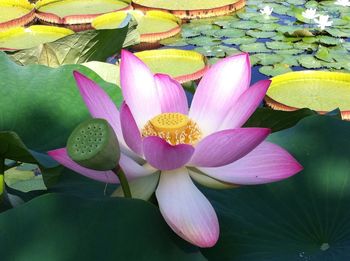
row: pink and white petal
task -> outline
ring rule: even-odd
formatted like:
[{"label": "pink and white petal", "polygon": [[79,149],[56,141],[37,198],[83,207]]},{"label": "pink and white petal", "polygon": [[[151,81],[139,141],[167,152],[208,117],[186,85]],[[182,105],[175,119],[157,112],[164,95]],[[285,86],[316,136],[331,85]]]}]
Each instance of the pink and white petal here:
[{"label": "pink and white petal", "polygon": [[199,168],[201,171],[214,178],[225,182],[243,185],[250,185],[270,183],[282,180],[294,175],[302,170],[303,168],[287,151],[275,144],[268,142],[263,142],[254,150],[239,160],[223,167],[213,168]]},{"label": "pink and white petal", "polygon": [[[156,188],[158,184],[160,174],[158,170],[157,172],[147,176],[138,178],[133,180],[129,181],[129,186],[131,191],[132,197],[133,198],[135,198],[145,200],[149,200],[152,195],[156,189]],[[112,194],[111,196],[114,197],[124,197],[124,193],[120,185]]]},{"label": "pink and white petal", "polygon": [[119,112],[116,106],[106,92],[93,81],[84,75],[78,72],[79,71],[74,71],[73,74],[78,86],[78,88],[85,103],[90,113],[93,118],[101,118],[107,120],[111,126],[114,130],[120,142],[123,144],[123,137],[121,129],[120,122]]},{"label": "pink and white petal", "polygon": [[90,169],[83,167],[71,160],[67,153],[67,152],[66,148],[59,148],[61,149],[51,150],[53,151],[48,151],[47,154],[59,163],[65,167],[85,176],[92,179],[106,183],[119,183],[119,181],[116,175],[111,171],[98,171]]},{"label": "pink and white petal", "polygon": [[191,243],[200,247],[212,247],[217,242],[219,235],[219,223],[214,209],[208,200],[198,189],[193,183],[189,176],[188,171],[184,168],[173,170],[174,171],[162,171],[158,187],[156,191],[156,195],[161,213],[168,224],[176,234]]},{"label": "pink and white petal", "polygon": [[198,86],[193,99],[189,114],[190,118],[197,122],[204,135],[204,137],[216,131],[226,116],[229,110],[237,101],[241,94],[245,92],[249,86],[251,78],[251,68],[248,54],[245,53],[233,56],[224,59],[213,65],[203,77]]},{"label": "pink and white petal", "polygon": [[119,165],[125,174],[128,180],[132,180],[138,178],[147,176],[157,171],[155,169],[146,167],[141,165],[135,161],[131,158],[121,153],[120,158]]},{"label": "pink and white petal", "polygon": [[131,111],[139,128],[141,130],[148,121],[157,115],[161,113],[161,106],[159,100],[157,89],[153,75],[149,68],[137,57],[133,54],[123,49],[121,53],[120,76],[121,87],[124,99]]},{"label": "pink and white petal", "polygon": [[239,187],[239,186],[234,184],[228,183],[223,182],[215,179],[206,175],[198,170],[193,168],[189,169],[188,170],[190,175],[193,180],[198,183],[204,186],[214,189],[230,189]]},{"label": "pink and white petal", "polygon": [[162,113],[178,112],[187,115],[188,113],[188,103],[186,95],[184,90],[180,83],[173,79],[167,75],[163,74],[156,74],[154,77],[157,88],[161,106]]},{"label": "pink and white petal", "polygon": [[142,141],[141,133],[140,132],[133,116],[128,106],[124,101],[121,106],[120,111],[121,126],[124,139],[129,148],[136,153],[136,154],[141,155],[143,154]]},{"label": "pink and white petal", "polygon": [[156,136],[150,136],[143,139],[143,149],[145,158],[148,163],[155,168],[162,170],[171,170],[179,168],[185,165],[191,158],[195,149],[190,145],[184,144],[175,145],[175,146],[171,145],[162,139]]},{"label": "pink and white petal", "polygon": [[192,158],[189,164],[190,166],[207,167],[220,167],[231,163],[245,156],[260,144],[271,133],[270,129],[264,128],[239,128],[235,129],[227,130],[216,132],[206,137],[197,144]]},{"label": "pink and white petal", "polygon": [[262,101],[271,83],[271,80],[263,80],[256,83],[247,90],[240,96],[238,100],[230,110],[224,120],[219,129],[220,130],[230,129],[237,128],[241,127],[249,118],[255,111]]}]

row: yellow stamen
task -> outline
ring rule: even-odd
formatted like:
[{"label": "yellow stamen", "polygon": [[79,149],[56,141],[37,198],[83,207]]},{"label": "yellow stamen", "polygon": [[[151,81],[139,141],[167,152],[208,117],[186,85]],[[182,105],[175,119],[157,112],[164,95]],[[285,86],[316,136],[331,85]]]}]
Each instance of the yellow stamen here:
[{"label": "yellow stamen", "polygon": [[193,121],[187,116],[180,113],[165,113],[158,115],[149,121],[145,126],[142,131],[142,137],[157,136],[165,140],[170,144],[174,145],[183,144],[189,144],[193,145],[198,142],[201,137],[201,132],[197,124]]}]

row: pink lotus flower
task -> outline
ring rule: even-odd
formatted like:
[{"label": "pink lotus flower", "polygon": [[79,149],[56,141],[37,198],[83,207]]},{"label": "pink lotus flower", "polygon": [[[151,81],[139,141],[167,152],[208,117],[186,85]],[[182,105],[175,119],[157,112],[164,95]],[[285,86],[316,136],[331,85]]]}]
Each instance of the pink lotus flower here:
[{"label": "pink lotus flower", "polygon": [[[121,85],[124,101],[119,111],[109,97],[97,84],[78,72],[73,73],[81,94],[92,116],[108,120],[118,136],[122,150],[120,165],[130,182],[132,193],[138,193],[141,188],[148,196],[155,191],[161,213],[170,227],[182,238],[200,247],[211,247],[217,242],[219,234],[218,218],[211,204],[193,183],[192,179],[207,186],[216,187],[225,187],[236,184],[243,185],[262,184],[282,180],[295,174],[302,169],[301,165],[286,151],[280,147],[264,140],[270,134],[270,130],[265,128],[241,128],[261,102],[270,84],[269,80],[260,81],[249,88],[251,74],[248,54],[242,54],[226,58],[211,67],[199,84],[190,109],[183,89],[180,84],[166,75],[160,74],[153,75],[144,63],[131,53],[122,50],[121,68]],[[79,166],[70,159],[64,148],[48,152],[51,156],[63,165],[86,176],[104,182],[119,183],[112,171],[95,171]]]}]

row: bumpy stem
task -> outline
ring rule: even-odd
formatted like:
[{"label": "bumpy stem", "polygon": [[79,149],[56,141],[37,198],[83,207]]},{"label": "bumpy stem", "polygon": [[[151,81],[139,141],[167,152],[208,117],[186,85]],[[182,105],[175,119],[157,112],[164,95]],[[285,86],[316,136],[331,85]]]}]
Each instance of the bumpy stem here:
[{"label": "bumpy stem", "polygon": [[2,184],[0,184],[0,202],[4,200],[6,198],[5,181],[5,176],[4,178],[5,170],[5,159],[0,157],[0,176],[2,176],[2,180],[0,180],[1,183],[2,181]]},{"label": "bumpy stem", "polygon": [[113,171],[118,177],[125,197],[128,198],[132,198],[131,192],[128,181],[124,173],[120,168],[118,165]]}]

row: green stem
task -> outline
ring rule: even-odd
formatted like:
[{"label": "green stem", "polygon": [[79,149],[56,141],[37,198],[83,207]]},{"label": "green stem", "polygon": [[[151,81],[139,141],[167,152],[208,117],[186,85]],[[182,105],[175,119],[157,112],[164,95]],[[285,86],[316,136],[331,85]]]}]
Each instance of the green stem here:
[{"label": "green stem", "polygon": [[124,173],[120,168],[118,165],[113,171],[118,177],[125,197],[128,198],[132,198],[131,192],[128,181]]},{"label": "green stem", "polygon": [[3,191],[0,191],[0,202],[1,202],[8,197],[6,196],[5,181],[5,176],[4,178],[5,170],[5,159],[0,157],[0,176],[2,176],[2,184],[0,184],[0,189],[1,187]]}]

